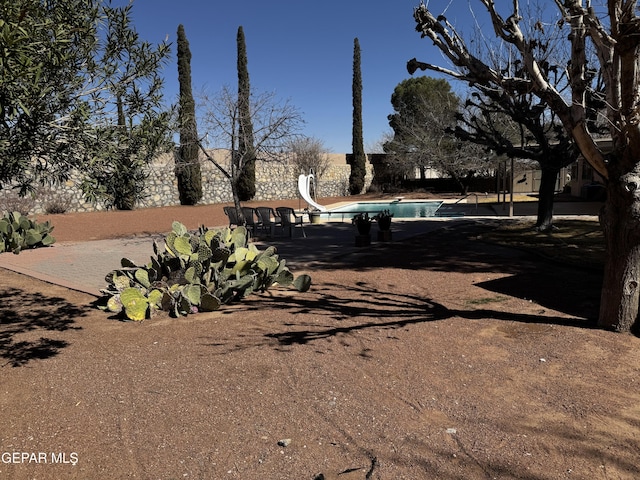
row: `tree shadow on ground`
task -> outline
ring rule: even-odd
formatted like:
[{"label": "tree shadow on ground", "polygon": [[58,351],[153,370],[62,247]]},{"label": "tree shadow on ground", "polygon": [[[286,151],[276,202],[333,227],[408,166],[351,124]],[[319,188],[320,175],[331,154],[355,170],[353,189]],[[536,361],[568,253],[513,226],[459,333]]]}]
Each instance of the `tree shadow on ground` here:
[{"label": "tree shadow on ground", "polygon": [[67,341],[57,338],[52,338],[48,335],[37,336],[46,332],[61,332],[69,330],[78,330],[82,328],[75,325],[75,319],[88,315],[88,309],[84,307],[79,307],[68,302],[64,298],[47,296],[40,293],[29,292],[16,288],[0,288],[0,357],[7,359],[5,364],[15,367],[24,366],[32,360],[49,358],[58,354],[60,350],[69,345]]},{"label": "tree shadow on ground", "polygon": [[[504,278],[476,284],[490,291],[533,301],[544,307],[579,317],[594,318],[598,315],[600,293],[602,282],[602,272],[548,261],[544,258],[525,251],[486,242],[482,240],[482,233],[496,228],[496,222],[491,220],[465,221],[448,222],[428,232],[397,243],[379,244],[339,256],[322,257],[310,266],[310,271],[346,269],[362,272],[392,268],[418,271],[423,270],[452,273],[500,273]],[[286,257],[289,265],[299,258],[294,255],[291,259]]]},{"label": "tree shadow on ground", "polygon": [[465,273],[483,271],[500,272],[508,274],[522,273],[523,262],[535,264],[534,268],[550,269],[564,267],[558,263],[552,263],[530,252],[489,242],[483,240],[484,234],[499,227],[499,221],[493,220],[472,221],[467,220],[439,223],[439,228],[425,227],[426,231],[415,235],[399,242],[377,243],[367,248],[358,249],[354,255],[344,255],[337,258],[327,259],[319,267],[331,269],[337,265],[354,266],[362,269],[388,267],[416,269],[423,268],[440,271]]},{"label": "tree shadow on ground", "polygon": [[[389,290],[382,291],[366,282],[359,282],[351,286],[335,283],[325,283],[314,286],[311,293],[287,296],[264,296],[250,298],[236,307],[244,311],[264,312],[271,309],[287,313],[285,318],[295,319],[287,322],[275,322],[268,332],[264,327],[230,341],[234,344],[217,341],[208,345],[217,347],[230,346],[230,351],[238,351],[272,344],[277,349],[298,345],[312,344],[317,341],[361,331],[397,330],[408,326],[457,318],[473,321],[487,319],[527,324],[550,325],[596,329],[595,321],[582,317],[544,314],[521,313],[485,308],[450,308],[432,298]],[[237,314],[237,310],[229,309],[223,313],[231,315]]]},{"label": "tree shadow on ground", "polygon": [[[482,233],[496,225],[491,222],[477,222],[465,221],[449,223],[427,233],[396,243],[384,244],[329,258],[319,256],[319,261],[307,266],[311,276],[316,270],[363,272],[362,278],[371,273],[384,275],[385,269],[398,269],[470,274],[482,278],[483,274],[500,274],[499,278],[472,284],[488,291],[532,302],[539,308],[539,314],[523,313],[485,308],[448,308],[436,298],[424,298],[397,290],[376,288],[363,281],[352,285],[325,283],[312,286],[312,292],[288,297],[275,296],[271,298],[266,295],[245,299],[240,309],[258,311],[271,308],[294,314],[312,315],[315,319],[306,325],[304,320],[282,324],[287,331],[265,333],[262,339],[245,340],[263,345],[265,338],[281,345],[304,344],[320,339],[365,329],[396,329],[408,325],[459,317],[471,320],[491,319],[530,324],[551,324],[574,327],[595,328],[602,280],[601,272],[551,262],[527,252],[482,241]],[[557,315],[549,314],[547,310],[561,313]],[[223,313],[233,314],[236,310],[232,309]],[[461,298],[459,303],[464,304],[465,298]]]},{"label": "tree shadow on ground", "polygon": [[[371,288],[366,284],[362,283],[351,287],[340,285],[328,285],[319,292],[320,299],[308,299],[303,296],[291,297],[284,305],[282,299],[273,300],[278,304],[274,308],[284,309],[293,314],[313,312],[315,315],[326,316],[329,321],[326,326],[315,324],[310,328],[300,328],[306,325],[299,323],[285,324],[287,331],[266,333],[264,336],[269,339],[275,339],[281,347],[296,344],[306,344],[317,340],[369,329],[381,330],[402,328],[414,324],[444,320],[456,317],[471,320],[489,319],[532,324],[549,324],[572,327],[595,328],[595,322],[582,318],[508,312],[490,309],[451,309],[429,298],[401,294],[396,292],[383,292]],[[349,291],[348,298],[341,297],[338,293]],[[345,322],[345,325],[336,325],[336,322]]]}]

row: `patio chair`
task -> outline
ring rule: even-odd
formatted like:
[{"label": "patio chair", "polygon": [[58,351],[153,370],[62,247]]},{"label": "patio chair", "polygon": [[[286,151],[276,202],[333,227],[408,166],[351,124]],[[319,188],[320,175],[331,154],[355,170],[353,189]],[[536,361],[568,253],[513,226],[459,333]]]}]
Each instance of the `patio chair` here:
[{"label": "patio chair", "polygon": [[242,223],[239,219],[235,207],[231,206],[226,206],[222,208],[227,218],[228,216],[229,222],[229,227],[236,226],[236,227],[242,225]]},{"label": "patio chair", "polygon": [[306,238],[306,234],[304,230],[303,223],[303,217],[296,215],[294,209],[289,207],[277,207],[276,210],[281,219],[282,224],[282,228],[289,227],[289,236],[293,238],[293,231],[296,225],[300,225],[302,233],[304,238]]},{"label": "patio chair", "polygon": [[275,227],[278,226],[282,227],[282,221],[280,217],[273,208],[261,206],[262,207],[256,207],[256,211],[261,223],[261,227],[264,231],[268,229],[270,236],[273,236],[275,231]]},{"label": "patio chair", "polygon": [[244,224],[247,229],[251,230],[252,236],[256,236],[259,228],[261,228],[262,224],[255,209],[250,207],[242,207],[242,211],[244,218]]}]

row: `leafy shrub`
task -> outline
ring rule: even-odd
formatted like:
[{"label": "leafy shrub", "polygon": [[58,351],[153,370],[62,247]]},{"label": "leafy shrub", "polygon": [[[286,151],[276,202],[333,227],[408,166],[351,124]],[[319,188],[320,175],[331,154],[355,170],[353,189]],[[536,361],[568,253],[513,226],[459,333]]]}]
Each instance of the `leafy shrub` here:
[{"label": "leafy shrub", "polygon": [[261,251],[253,244],[248,243],[248,232],[244,226],[231,229],[209,230],[202,226],[196,234],[189,233],[183,224],[174,221],[172,231],[165,238],[163,251],[154,240],[153,247],[155,255],[146,266],[138,266],[126,258],[121,259],[122,268],[110,272],[106,277],[108,287],[102,290],[103,296],[98,304],[99,308],[120,314],[129,320],[141,321],[152,316],[156,310],[168,311],[171,315],[177,317],[200,311],[211,311],[219,309],[222,305],[238,301],[254,292],[263,292],[273,285],[292,286],[301,292],[308,291],[312,279],[307,275],[301,275],[294,279],[284,260],[279,259],[273,246]]},{"label": "leafy shrub", "polygon": [[53,229],[49,222],[37,223],[16,211],[4,214],[0,221],[0,253],[11,251],[16,254],[25,249],[42,247],[52,245],[56,241],[50,234]]}]

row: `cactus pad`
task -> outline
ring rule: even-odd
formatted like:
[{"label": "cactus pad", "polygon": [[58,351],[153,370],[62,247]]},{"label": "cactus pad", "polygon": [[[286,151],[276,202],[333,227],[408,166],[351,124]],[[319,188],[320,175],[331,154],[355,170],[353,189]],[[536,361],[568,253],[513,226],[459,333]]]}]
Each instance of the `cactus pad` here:
[{"label": "cactus pad", "polygon": [[50,234],[53,229],[48,222],[38,223],[22,215],[18,212],[5,213],[0,220],[0,253],[10,251],[16,254],[25,249],[44,247],[52,245],[56,240]]},{"label": "cactus pad", "polygon": [[[122,259],[122,269],[111,272],[105,278],[109,286],[102,291],[106,300],[101,308],[120,313],[132,320],[141,321],[150,316],[155,309],[161,309],[176,317],[200,311],[215,311],[222,305],[237,301],[255,292],[263,292],[276,283],[282,286],[293,286],[301,292],[309,289],[312,280],[307,274],[294,279],[284,259],[279,259],[275,247],[268,247],[262,252],[253,244],[248,242],[249,237],[244,227],[210,230],[201,226],[197,233],[191,234],[180,222],[173,222],[172,231],[165,236],[165,249],[161,251],[156,241],[153,245],[154,255],[146,266],[137,266],[127,259]],[[0,224],[0,230],[10,226]]]}]

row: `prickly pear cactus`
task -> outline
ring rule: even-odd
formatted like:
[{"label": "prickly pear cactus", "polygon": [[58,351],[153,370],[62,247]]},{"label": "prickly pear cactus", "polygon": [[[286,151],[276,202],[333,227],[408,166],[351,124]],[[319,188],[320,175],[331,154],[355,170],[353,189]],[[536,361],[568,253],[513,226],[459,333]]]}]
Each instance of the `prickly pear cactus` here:
[{"label": "prickly pear cactus", "polygon": [[163,248],[154,241],[153,248],[154,254],[146,265],[140,267],[124,257],[121,261],[121,268],[110,272],[106,277],[108,287],[102,290],[103,296],[99,304],[100,308],[119,314],[131,320],[140,321],[152,316],[156,310],[163,310],[176,317],[198,312],[217,310],[223,305],[239,301],[252,293],[263,292],[274,285],[294,288],[301,292],[308,291],[312,279],[307,275],[294,276],[287,266],[285,260],[279,258],[274,247],[269,247],[263,251],[248,242],[249,236],[245,227],[212,230],[202,227],[195,233],[191,233],[180,222],[173,222],[171,231],[165,236]]},{"label": "prickly pear cactus", "polygon": [[15,255],[26,249],[43,247],[52,245],[55,241],[54,237],[50,234],[53,229],[48,222],[38,223],[17,212],[10,212],[5,214],[0,220],[0,253],[12,251]]}]

